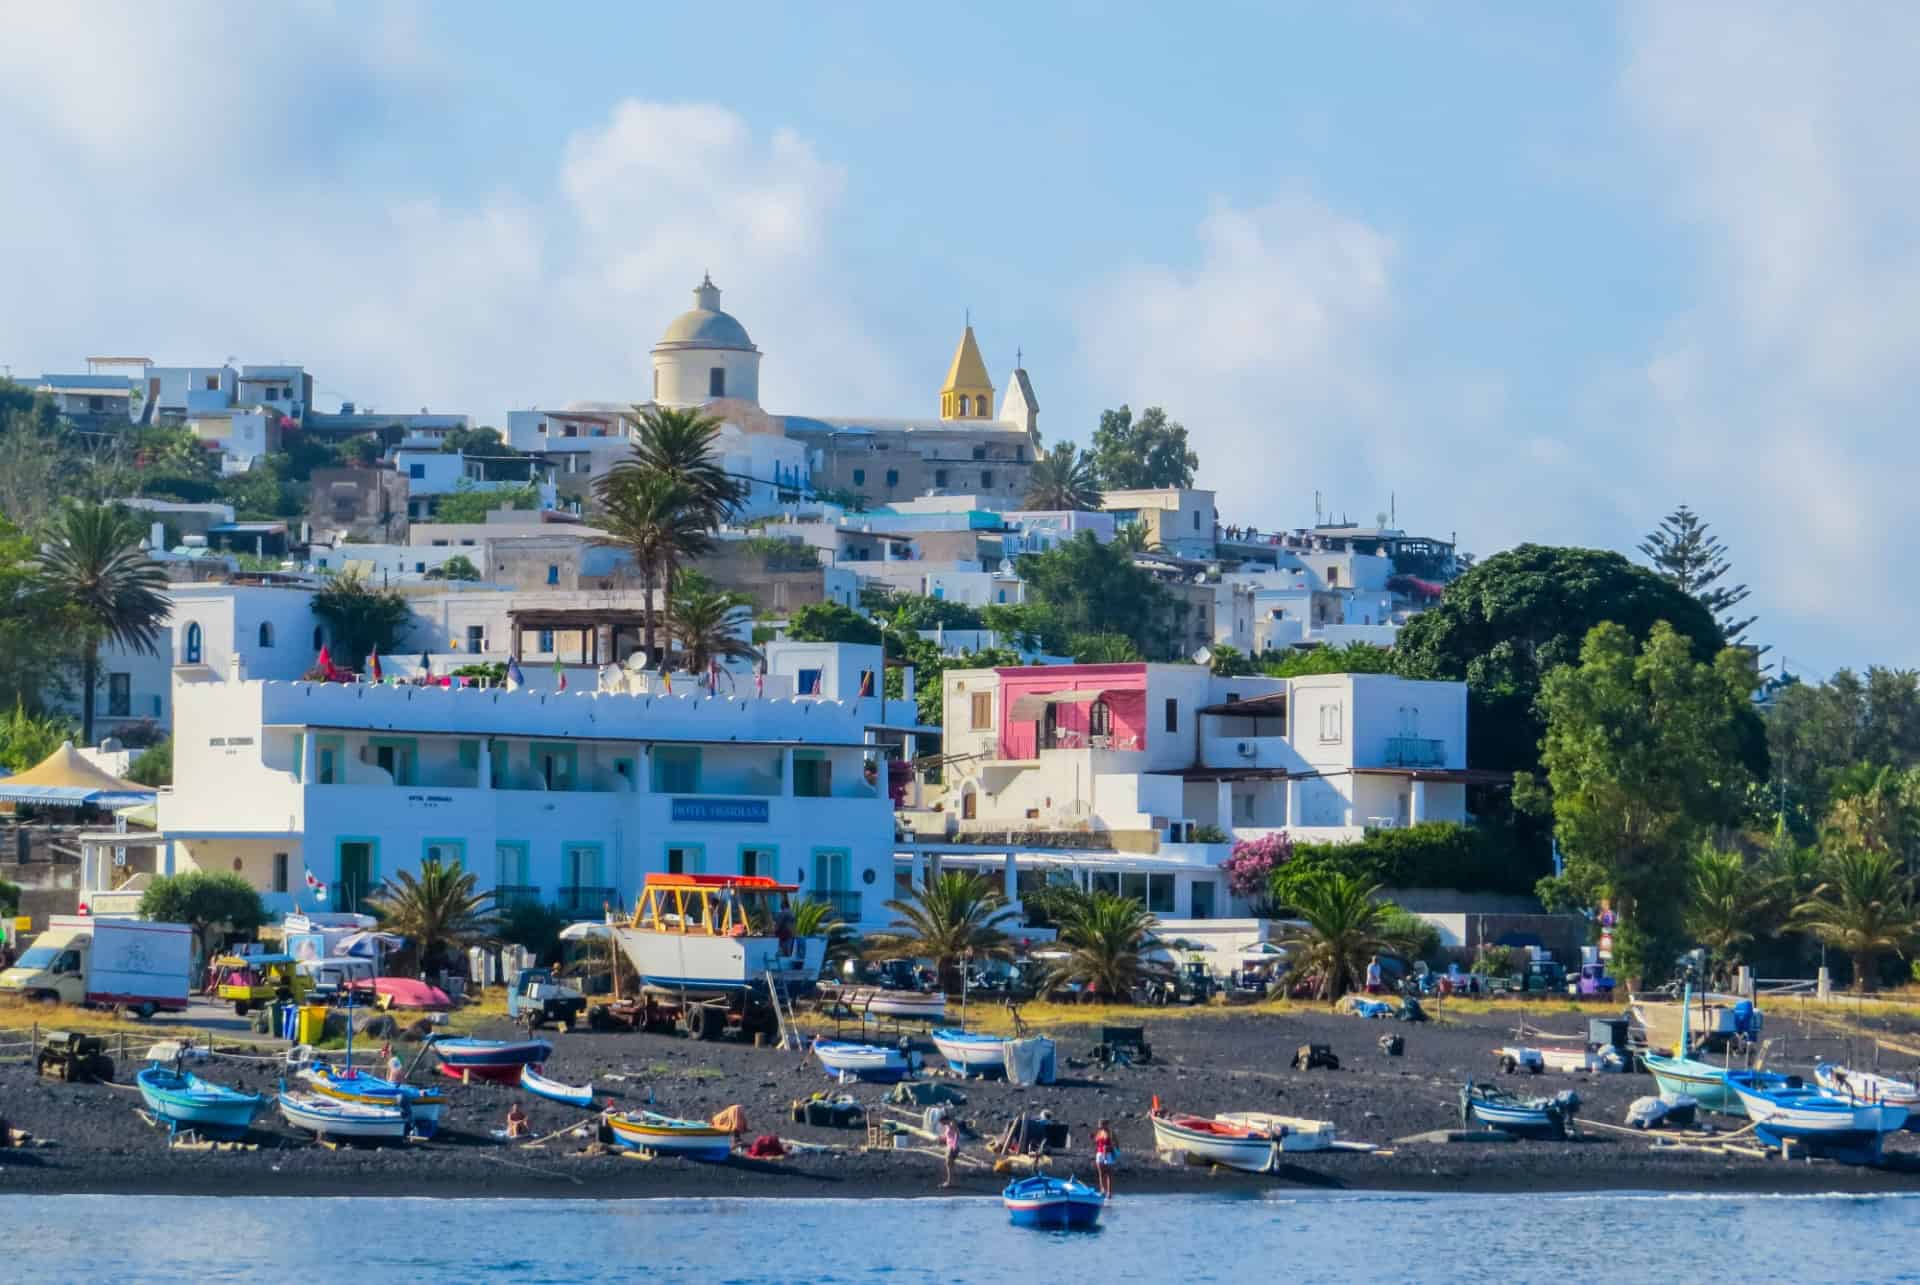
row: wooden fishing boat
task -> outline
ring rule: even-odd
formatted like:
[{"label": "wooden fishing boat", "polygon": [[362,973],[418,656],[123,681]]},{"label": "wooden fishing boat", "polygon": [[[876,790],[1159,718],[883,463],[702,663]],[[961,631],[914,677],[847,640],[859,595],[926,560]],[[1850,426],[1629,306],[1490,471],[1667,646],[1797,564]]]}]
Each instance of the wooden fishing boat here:
[{"label": "wooden fishing boat", "polygon": [[856,1011],[875,1016],[931,1022],[942,1021],[945,1016],[946,997],[943,993],[881,988],[854,990],[847,995],[847,1004]]},{"label": "wooden fishing boat", "polygon": [[412,1127],[406,1104],[384,1105],[345,1101],[315,1093],[288,1092],[283,1090],[277,1099],[280,1113],[289,1125],[326,1139],[395,1140],[404,1138]]},{"label": "wooden fishing boat", "polygon": [[432,1045],[443,1073],[455,1079],[476,1079],[505,1084],[518,1084],[524,1067],[543,1065],[553,1052],[552,1045],[543,1040],[504,1041],[479,1039],[435,1039]]},{"label": "wooden fishing boat", "polygon": [[931,1033],[932,1042],[949,1066],[966,1074],[983,1074],[1006,1071],[1007,1041],[1002,1037],[950,1028],[936,1028]]},{"label": "wooden fishing boat", "polygon": [[1277,1162],[1281,1140],[1277,1134],[1264,1128],[1193,1115],[1175,1114],[1156,1110],[1149,1115],[1155,1134],[1156,1151],[1164,1156],[1184,1156],[1248,1172],[1269,1172]]},{"label": "wooden fishing boat", "polygon": [[1913,1081],[1871,1072],[1857,1071],[1823,1062],[1816,1066],[1814,1075],[1817,1088],[1824,1095],[1844,1100],[1892,1105],[1906,1107],[1909,1113],[1904,1127],[1909,1131],[1920,1131],[1920,1086]]},{"label": "wooden fishing boat", "polygon": [[153,1064],[137,1073],[136,1082],[148,1112],[167,1124],[170,1135],[183,1127],[210,1137],[233,1140],[244,1135],[267,1102],[263,1095],[246,1093],[201,1079],[190,1073]]},{"label": "wooden fishing boat", "polygon": [[625,1148],[713,1161],[724,1160],[731,1154],[732,1136],[730,1132],[703,1121],[679,1119],[650,1112],[624,1113],[613,1112],[606,1117],[616,1145]]},{"label": "wooden fishing boat", "polygon": [[1500,1131],[1539,1136],[1570,1137],[1580,1100],[1577,1093],[1566,1089],[1550,1097],[1523,1098],[1489,1085],[1477,1085],[1470,1079],[1463,1085],[1460,1095],[1462,1125],[1470,1125],[1476,1120]]},{"label": "wooden fishing boat", "polygon": [[532,1066],[526,1066],[521,1069],[520,1085],[533,1095],[555,1102],[584,1109],[591,1109],[594,1101],[592,1085],[571,1086],[548,1078],[536,1072]]},{"label": "wooden fishing boat", "polygon": [[1012,1225],[1022,1227],[1071,1230],[1090,1229],[1096,1226],[1104,1205],[1104,1198],[1098,1190],[1071,1177],[1064,1179],[1046,1176],[1036,1176],[1012,1181],[1003,1192],[1003,1202]]},{"label": "wooden fishing boat", "polygon": [[1727,1084],[1728,1068],[1690,1057],[1672,1057],[1648,1053],[1642,1055],[1642,1060],[1664,1094],[1683,1094],[1694,1098],[1701,1108],[1733,1115],[1743,1114],[1742,1102]]},{"label": "wooden fishing boat", "polygon": [[763,992],[771,975],[787,995],[809,988],[824,963],[825,936],[798,937],[782,927],[791,923],[790,903],[799,886],[763,877],[649,873],[634,913],[609,916],[608,925],[613,938],[632,965],[644,990],[685,1004],[735,999],[742,992]]},{"label": "wooden fishing boat", "polygon": [[1338,1141],[1337,1130],[1334,1122],[1260,1112],[1218,1113],[1213,1119],[1222,1124],[1247,1128],[1268,1133],[1277,1139],[1283,1152],[1313,1152],[1333,1149]]},{"label": "wooden fishing boat", "polygon": [[816,1040],[812,1046],[815,1054],[830,1074],[839,1075],[851,1074],[862,1080],[887,1083],[904,1079],[912,1071],[906,1052],[894,1047],[831,1041]]},{"label": "wooden fishing boat", "polygon": [[396,1107],[404,1103],[410,1115],[412,1132],[421,1137],[431,1137],[436,1132],[445,1108],[445,1099],[437,1088],[394,1082],[362,1070],[317,1063],[302,1070],[299,1076],[315,1094],[335,1100],[373,1106]]},{"label": "wooden fishing boat", "polygon": [[1763,1014],[1742,996],[1706,992],[1694,994],[1689,987],[1678,1000],[1669,995],[1634,995],[1630,1002],[1631,1013],[1645,1031],[1648,1049],[1669,1050],[1681,1057],[1690,1054],[1698,1043],[1738,1035],[1751,1039],[1759,1036],[1763,1026]]},{"label": "wooden fishing boat", "polygon": [[1878,1164],[1886,1136],[1905,1127],[1909,1112],[1907,1106],[1849,1100],[1828,1096],[1805,1084],[1799,1077],[1759,1071],[1731,1071],[1726,1082],[1739,1097],[1758,1137],[1775,1147],[1791,1141],[1815,1153],[1854,1163]]}]

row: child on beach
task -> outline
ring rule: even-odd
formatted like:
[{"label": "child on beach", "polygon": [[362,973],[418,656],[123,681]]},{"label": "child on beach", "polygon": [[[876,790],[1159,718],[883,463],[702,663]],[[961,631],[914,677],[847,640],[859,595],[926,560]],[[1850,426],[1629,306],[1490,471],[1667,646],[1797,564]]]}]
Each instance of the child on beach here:
[{"label": "child on beach", "polygon": [[941,1133],[944,1149],[944,1182],[940,1185],[943,1189],[952,1187],[953,1179],[954,1163],[960,1148],[960,1136],[957,1123],[949,1116],[943,1121]]},{"label": "child on beach", "polygon": [[1102,1118],[1093,1137],[1095,1171],[1100,1192],[1103,1198],[1112,1198],[1112,1172],[1118,1157],[1109,1121]]}]

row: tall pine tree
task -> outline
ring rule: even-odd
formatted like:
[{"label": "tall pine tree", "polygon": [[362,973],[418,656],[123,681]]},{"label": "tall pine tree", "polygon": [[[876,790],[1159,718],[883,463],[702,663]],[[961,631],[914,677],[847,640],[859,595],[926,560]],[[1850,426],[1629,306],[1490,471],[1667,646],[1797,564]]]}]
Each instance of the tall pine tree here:
[{"label": "tall pine tree", "polygon": [[1728,585],[1720,583],[1731,569],[1725,546],[1687,505],[1683,504],[1663,519],[1658,527],[1638,547],[1661,575],[1705,606],[1715,617],[1729,645],[1744,645],[1745,631],[1757,617],[1734,618],[1732,610],[1750,596],[1747,584]]}]

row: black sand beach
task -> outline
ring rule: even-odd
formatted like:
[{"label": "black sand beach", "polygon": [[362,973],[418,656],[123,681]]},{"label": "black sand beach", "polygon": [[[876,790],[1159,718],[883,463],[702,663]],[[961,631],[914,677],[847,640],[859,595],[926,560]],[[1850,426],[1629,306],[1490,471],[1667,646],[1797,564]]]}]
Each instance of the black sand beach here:
[{"label": "black sand beach", "polygon": [[[958,1113],[973,1128],[963,1154],[990,1163],[984,1145],[1023,1107],[1049,1110],[1072,1128],[1072,1146],[1053,1160],[1052,1171],[1090,1173],[1092,1132],[1098,1119],[1112,1120],[1122,1152],[1119,1192],[1251,1192],[1272,1189],[1528,1192],[1554,1190],[1853,1191],[1920,1190],[1920,1136],[1894,1138],[1883,1169],[1653,1149],[1646,1137],[1587,1127],[1579,1141],[1394,1145],[1407,1135],[1459,1127],[1458,1087],[1468,1074],[1536,1094],[1571,1086],[1582,1095],[1581,1119],[1618,1125],[1628,1102],[1656,1090],[1646,1075],[1498,1075],[1494,1047],[1511,1042],[1517,1012],[1448,1016],[1443,1022],[1409,1025],[1297,1008],[1275,1013],[1241,1010],[1172,1016],[1140,1012],[1155,1054],[1150,1065],[1110,1069],[1078,1064],[1098,1038],[1098,1028],[1055,1024],[1061,1082],[1040,1088],[944,1079],[968,1096]],[[583,1154],[591,1137],[566,1134],[530,1148],[495,1137],[512,1100],[524,1103],[536,1138],[565,1128],[582,1114],[505,1088],[445,1081],[448,1115],[433,1141],[328,1150],[286,1127],[275,1113],[262,1117],[248,1151],[169,1151],[164,1132],[141,1120],[131,1088],[40,1081],[25,1064],[0,1065],[0,1118],[54,1145],[0,1151],[0,1192],[618,1198],[688,1196],[903,1197],[938,1193],[941,1165],[930,1152],[862,1150],[864,1132],[794,1124],[788,1103],[818,1091],[841,1092],[809,1055],[661,1035],[581,1032],[557,1036],[549,1074],[570,1084],[588,1080],[623,1105],[705,1118],[736,1102],[746,1109],[749,1137],[764,1133],[833,1149],[716,1165]],[[1160,1163],[1146,1115],[1155,1095],[1173,1111],[1261,1110],[1336,1121],[1343,1139],[1380,1144],[1391,1152],[1297,1154],[1280,1174],[1260,1176]],[[1770,1013],[1775,1066],[1798,1071],[1848,1050],[1829,1028]],[[268,1063],[215,1060],[202,1073],[251,1090],[273,1091],[278,1069]],[[1342,1061],[1339,1070],[1293,1071],[1287,1061],[1302,1043],[1329,1043]],[[1584,1031],[1586,1015],[1561,1007],[1529,1013],[1535,1024],[1555,1032]],[[1007,1178],[970,1166],[957,1175],[963,1193],[996,1193]],[[1388,1032],[1405,1036],[1405,1056],[1383,1056],[1375,1041]],[[882,1085],[846,1088],[866,1103],[885,1097]],[[1744,1122],[1711,1116],[1728,1133]],[[941,1061],[922,1038],[929,1066]]]}]

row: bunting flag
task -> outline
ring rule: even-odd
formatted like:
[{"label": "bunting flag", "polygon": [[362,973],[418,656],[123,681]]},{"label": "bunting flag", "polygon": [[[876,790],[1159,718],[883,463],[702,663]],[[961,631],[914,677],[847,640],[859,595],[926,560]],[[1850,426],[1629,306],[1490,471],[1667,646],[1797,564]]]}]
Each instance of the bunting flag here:
[{"label": "bunting flag", "polygon": [[708,667],[707,680],[710,694],[717,696],[720,677],[720,667],[716,658],[710,658]]},{"label": "bunting flag", "polygon": [[664,694],[671,695],[672,691],[671,671],[667,663],[663,659],[662,668],[663,688]]},{"label": "bunting flag", "polygon": [[516,690],[524,686],[525,682],[524,674],[520,667],[517,657],[510,657],[505,674],[508,690]]},{"label": "bunting flag", "polygon": [[314,893],[317,899],[324,901],[327,897],[327,885],[316,878],[312,871],[305,871],[305,882],[310,891]]},{"label": "bunting flag", "polygon": [[869,698],[873,696],[873,670],[862,671],[862,676],[858,694],[860,698]]},{"label": "bunting flag", "polygon": [[757,698],[764,698],[764,686],[765,672],[764,663],[755,667],[755,689]]},{"label": "bunting flag", "polygon": [[330,677],[333,670],[333,664],[328,646],[323,642],[319,650],[315,666],[323,675]]},{"label": "bunting flag", "polygon": [[377,683],[382,682],[382,672],[376,644],[367,659],[368,673],[372,682]]},{"label": "bunting flag", "polygon": [[560,658],[557,654],[554,659],[553,668],[556,680],[556,690],[563,692],[567,690],[567,677]]}]

